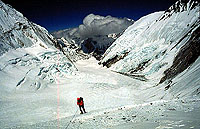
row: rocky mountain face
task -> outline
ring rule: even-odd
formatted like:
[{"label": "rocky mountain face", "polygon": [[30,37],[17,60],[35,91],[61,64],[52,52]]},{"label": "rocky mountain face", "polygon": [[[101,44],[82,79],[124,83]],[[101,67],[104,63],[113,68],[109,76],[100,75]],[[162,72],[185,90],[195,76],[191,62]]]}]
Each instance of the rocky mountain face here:
[{"label": "rocky mountain face", "polygon": [[[200,8],[199,5],[199,1],[195,0],[179,0],[167,10],[164,12],[157,12],[143,17],[137,21],[131,26],[109,47],[103,56],[103,59],[99,62],[112,70],[125,75],[148,82],[153,82],[153,84],[157,89],[169,91],[173,97],[182,96],[186,95],[186,89],[188,94],[199,93],[200,88],[198,84],[193,82],[200,82],[199,78],[200,74],[197,72],[200,71],[199,57],[200,53],[199,49],[200,43],[200,25],[199,12]],[[164,94],[161,98],[168,96]],[[191,75],[192,71],[194,73]],[[186,82],[188,83],[181,83]]]},{"label": "rocky mountain face", "polygon": [[75,40],[67,39],[62,37],[61,39],[57,39],[58,41],[58,45],[60,49],[67,57],[71,59],[72,62],[75,62],[82,59],[88,59],[92,56],[91,55],[83,52],[81,48],[81,47],[78,46],[74,41]]},{"label": "rocky mountain face", "polygon": [[[56,39],[44,28],[36,24],[31,22],[20,13],[10,6],[5,4],[0,0],[0,61],[0,79],[1,91],[7,91],[12,90],[16,88],[30,90],[37,90],[45,87],[49,84],[56,82],[55,76],[63,76],[66,74],[70,74],[77,70],[70,58],[67,57],[61,52],[56,48],[60,49],[60,45]],[[16,76],[15,72],[19,74]],[[27,87],[27,83],[29,86],[31,87]]]},{"label": "rocky mountain face", "polygon": [[[120,19],[114,17],[108,16],[104,17],[98,15],[90,14],[84,18],[83,23],[83,24],[76,28],[69,29],[57,31],[52,33],[52,35],[53,35],[63,43],[61,44],[66,44],[66,40],[69,44],[76,44],[74,45],[78,47],[77,49],[81,51],[75,54],[84,53],[87,55],[90,54],[90,56],[92,56],[96,57],[99,61],[101,57],[109,46],[121,35],[126,28],[134,23],[134,21],[126,18]],[[61,38],[62,38],[66,39],[65,40],[64,42]]]}]

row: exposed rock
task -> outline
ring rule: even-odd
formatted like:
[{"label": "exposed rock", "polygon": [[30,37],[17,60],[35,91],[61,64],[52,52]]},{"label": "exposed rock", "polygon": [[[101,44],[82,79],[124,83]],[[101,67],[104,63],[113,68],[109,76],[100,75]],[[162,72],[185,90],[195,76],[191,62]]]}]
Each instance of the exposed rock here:
[{"label": "exposed rock", "polygon": [[173,62],[173,65],[168,69],[164,71],[164,77],[161,78],[160,83],[163,83],[165,80],[173,78],[177,75],[182,72],[190,66],[200,55],[200,27],[198,27],[192,34],[190,38],[187,42],[180,50],[176,56]]},{"label": "exposed rock", "polygon": [[107,68],[111,67],[111,65],[122,59],[127,56],[129,52],[127,52],[125,53],[120,55],[116,55],[114,58],[110,59],[109,59],[105,62],[103,62],[103,66],[106,66]]},{"label": "exposed rock", "polygon": [[144,70],[146,65],[148,65],[148,63],[152,60],[147,60],[147,61],[140,63],[136,68],[132,70],[132,69],[128,72],[133,73]]}]

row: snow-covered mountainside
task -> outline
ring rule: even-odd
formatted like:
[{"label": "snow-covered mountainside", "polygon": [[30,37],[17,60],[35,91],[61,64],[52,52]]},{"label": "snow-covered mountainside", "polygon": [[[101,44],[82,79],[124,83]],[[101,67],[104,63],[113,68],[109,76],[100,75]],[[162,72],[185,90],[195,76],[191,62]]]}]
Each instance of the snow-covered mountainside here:
[{"label": "snow-covered mountainside", "polygon": [[[101,56],[106,50],[119,36],[126,28],[134,23],[134,21],[130,19],[126,18],[120,19],[122,18],[117,18],[109,16],[104,17],[98,15],[90,14],[83,19],[83,24],[76,28],[69,29],[57,31],[52,33],[56,38],[63,42],[63,44],[66,44],[65,40],[70,44],[75,44],[85,53],[89,53],[94,52],[94,56],[99,60]],[[65,41],[62,40],[64,37]]]},{"label": "snow-covered mountainside", "polygon": [[71,39],[67,39],[62,37],[61,39],[57,39],[58,43],[58,45],[60,49],[66,56],[70,58],[72,62],[76,62],[76,61],[80,60],[84,59],[82,60],[88,59],[92,56],[88,54],[83,52],[81,49],[81,47],[80,47],[74,42],[75,41]]},{"label": "snow-covered mountainside", "polygon": [[[145,129],[149,128],[156,129],[166,128],[187,129],[189,128],[200,129],[200,92],[200,73],[199,42],[200,37],[199,24],[199,2],[192,0],[185,2],[181,0],[164,12],[157,12],[146,16],[137,21],[124,32],[105,53],[101,63],[111,69],[98,65],[98,61],[93,57],[86,60],[80,60],[89,56],[79,52],[82,51],[74,39],[68,38],[63,38],[56,40],[43,28],[30,22],[10,6],[6,5],[0,1],[0,11],[1,19],[0,23],[3,29],[0,32],[2,36],[1,40],[2,48],[0,59],[0,128],[5,129],[15,128],[16,129],[34,129],[38,128],[45,129],[65,128],[66,129],[76,129],[80,128],[85,129]],[[87,114],[79,114],[79,108],[76,101],[79,96],[84,97],[84,103]],[[80,43],[90,47],[91,44],[84,41],[95,43],[92,39],[89,38]],[[109,37],[116,38],[116,34],[109,34]],[[16,22],[20,22],[19,27],[15,28]],[[72,60],[78,60],[73,65]],[[72,32],[78,31],[75,28]],[[76,33],[72,33],[75,38]],[[17,20],[20,16],[21,20]],[[61,50],[56,49],[55,46]]]},{"label": "snow-covered mountainside", "polygon": [[[173,97],[178,97],[187,95],[198,94],[200,93],[199,76],[200,78],[200,64],[199,60],[200,50],[200,26],[199,11],[200,9],[198,0],[190,0],[188,1],[178,1],[172,6],[164,12],[157,12],[143,17],[137,21],[125,31],[123,35],[118,38],[108,49],[105,53],[103,58],[100,62],[105,66],[110,67],[111,70],[145,81],[149,82],[153,82],[151,86],[156,86],[156,88],[165,91],[162,97],[170,96]],[[166,94],[169,92],[171,94]]]},{"label": "snow-covered mountainside", "polygon": [[0,3],[0,47],[0,55],[12,48],[27,47],[31,46],[36,43],[39,44],[45,48],[54,46],[55,43],[56,45],[56,40],[54,40],[53,36],[49,34],[47,30],[44,28],[31,22],[26,18],[19,12],[17,11],[9,5],[5,5],[1,0]]},{"label": "snow-covered mountainside", "polygon": [[[71,73],[76,70],[76,69],[72,62],[64,55],[59,50],[53,47],[57,45],[57,41],[50,35],[46,29],[27,20],[21,13],[17,11],[9,5],[7,5],[0,1],[0,56],[1,54],[0,61],[0,89],[1,95],[6,91],[11,91],[17,89],[32,89],[37,90],[46,87],[48,83],[56,82],[54,78],[56,73],[59,72],[60,76],[62,74]],[[59,71],[62,67],[62,71]],[[17,75],[14,73],[18,73]]]}]

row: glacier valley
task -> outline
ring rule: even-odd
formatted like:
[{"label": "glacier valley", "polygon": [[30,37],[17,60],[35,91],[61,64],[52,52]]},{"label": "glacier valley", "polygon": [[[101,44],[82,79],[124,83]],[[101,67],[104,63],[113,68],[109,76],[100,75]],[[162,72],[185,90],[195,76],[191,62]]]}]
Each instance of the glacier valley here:
[{"label": "glacier valley", "polygon": [[[76,28],[68,29],[55,32],[51,34],[44,28],[30,21],[19,12],[10,6],[4,3],[0,0],[0,109],[0,128],[5,129],[34,129],[38,128],[43,129],[120,129],[124,128],[131,129],[163,129],[170,128],[181,129],[200,129],[200,29],[200,20],[199,16],[200,4],[198,0],[179,0],[167,10],[153,13],[145,16],[136,21],[126,18],[117,18],[110,16],[103,17],[98,15],[90,14],[83,19],[83,24]],[[83,97],[85,104],[86,114],[80,114],[76,101],[77,97]]]}]

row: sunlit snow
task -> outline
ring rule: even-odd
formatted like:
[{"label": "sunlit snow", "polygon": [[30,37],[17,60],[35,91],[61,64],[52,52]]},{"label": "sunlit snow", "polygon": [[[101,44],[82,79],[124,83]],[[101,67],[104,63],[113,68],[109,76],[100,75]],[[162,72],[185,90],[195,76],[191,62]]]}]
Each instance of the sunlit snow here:
[{"label": "sunlit snow", "polygon": [[[32,129],[39,128],[46,128],[53,129],[57,128],[74,129],[80,128],[85,129],[108,129],[135,128],[139,129],[154,128],[158,129],[169,128],[200,128],[200,99],[199,95],[200,79],[200,56],[186,69],[171,79],[171,82],[158,83],[164,71],[172,65],[174,58],[181,48],[191,36],[192,33],[199,28],[199,6],[193,8],[194,1],[187,2],[187,6],[180,7],[180,12],[174,12],[171,6],[171,12],[156,12],[143,17],[137,21],[124,32],[112,45],[106,52],[101,62],[102,63],[112,59],[116,56],[127,55],[111,65],[109,69],[104,67],[93,57],[83,60],[79,57],[70,57],[76,53],[69,48],[65,48],[65,56],[61,51],[56,48],[58,43],[44,28],[29,21],[20,13],[11,7],[0,1],[0,47],[0,128]],[[72,30],[71,33],[79,31],[82,36],[95,35],[107,35],[112,38],[117,36],[111,33],[125,29],[130,24],[122,19],[117,19],[110,16],[104,17],[91,14],[84,19],[83,24],[77,29]],[[144,80],[135,79],[115,72],[129,72],[141,64],[150,61],[150,63],[142,70],[135,71],[139,75],[144,75]],[[85,104],[86,114],[80,114],[76,101],[77,97],[83,97]],[[166,91],[167,84],[173,85]],[[73,58],[78,62],[71,62]],[[69,40],[74,44],[74,39]],[[95,38],[99,40],[105,37]],[[99,43],[104,43],[103,39]],[[65,38],[63,41],[68,42]]]}]

